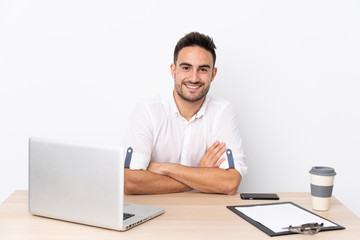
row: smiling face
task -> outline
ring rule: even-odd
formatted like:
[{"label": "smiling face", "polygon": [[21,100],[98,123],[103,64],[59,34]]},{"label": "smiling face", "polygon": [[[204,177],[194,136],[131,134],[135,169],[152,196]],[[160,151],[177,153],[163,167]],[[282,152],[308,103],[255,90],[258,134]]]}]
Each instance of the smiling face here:
[{"label": "smiling face", "polygon": [[182,99],[188,102],[193,102],[204,101],[205,97],[208,92],[210,88],[211,83],[215,77],[217,70],[213,65],[213,57],[210,51],[198,46],[188,46],[190,47],[185,47],[180,50],[178,56],[176,63],[171,65],[171,73],[174,79],[175,85],[175,91],[174,93]]}]

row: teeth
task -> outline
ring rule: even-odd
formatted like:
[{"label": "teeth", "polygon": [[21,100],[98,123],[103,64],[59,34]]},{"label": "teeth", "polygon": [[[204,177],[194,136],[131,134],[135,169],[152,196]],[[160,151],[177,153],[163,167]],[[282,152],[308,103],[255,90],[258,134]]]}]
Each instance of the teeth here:
[{"label": "teeth", "polygon": [[199,88],[201,86],[197,85],[193,86],[194,85],[187,85],[186,83],[186,86],[190,88],[195,89]]}]

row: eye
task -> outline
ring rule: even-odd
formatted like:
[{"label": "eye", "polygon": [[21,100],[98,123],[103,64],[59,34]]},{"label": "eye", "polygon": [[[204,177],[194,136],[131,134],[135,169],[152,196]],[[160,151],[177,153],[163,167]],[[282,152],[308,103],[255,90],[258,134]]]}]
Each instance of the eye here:
[{"label": "eye", "polygon": [[200,68],[200,71],[203,72],[207,72],[209,70],[206,68]]},{"label": "eye", "polygon": [[183,66],[182,69],[186,71],[187,71],[191,68],[188,66]]}]

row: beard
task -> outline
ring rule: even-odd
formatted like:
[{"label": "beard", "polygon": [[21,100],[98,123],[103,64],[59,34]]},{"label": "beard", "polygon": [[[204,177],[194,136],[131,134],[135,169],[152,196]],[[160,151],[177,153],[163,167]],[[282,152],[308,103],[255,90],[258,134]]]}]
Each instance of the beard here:
[{"label": "beard", "polygon": [[[186,96],[186,94],[184,92],[182,87],[186,84],[183,82],[179,83],[181,84],[176,84],[175,82],[175,90],[180,97],[184,100],[190,102],[196,102],[202,100],[207,94],[210,88],[210,84],[209,86],[202,85],[202,90],[196,95],[191,96]],[[199,84],[198,82],[196,83],[192,83],[195,84]]]}]

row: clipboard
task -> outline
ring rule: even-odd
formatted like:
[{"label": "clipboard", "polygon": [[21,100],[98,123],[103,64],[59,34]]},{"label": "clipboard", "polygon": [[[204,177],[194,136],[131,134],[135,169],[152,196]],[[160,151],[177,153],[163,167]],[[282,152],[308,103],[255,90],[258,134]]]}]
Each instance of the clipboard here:
[{"label": "clipboard", "polygon": [[[282,219],[278,222],[290,221],[281,227],[286,228],[292,225],[299,223],[291,222],[293,217],[286,216],[286,214],[290,215],[289,210],[298,213],[293,216],[300,216],[304,218],[312,219],[316,219],[323,222],[328,223],[320,231],[338,230],[345,229],[344,227],[337,224],[314,213],[307,210],[292,202],[279,202],[277,203],[255,204],[251,205],[247,205],[227,206],[227,208],[253,225],[265,233],[272,237],[291,234],[296,234],[286,229],[278,231],[277,228],[272,225],[266,219],[266,218],[275,220],[282,216],[289,219]],[[273,212],[277,215],[269,216],[259,216],[268,214]],[[302,222],[301,224],[309,223],[311,220],[306,222]],[[283,215],[279,212],[283,211]]]}]

